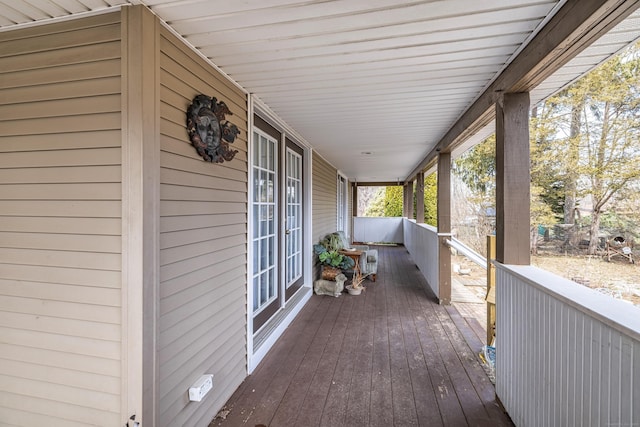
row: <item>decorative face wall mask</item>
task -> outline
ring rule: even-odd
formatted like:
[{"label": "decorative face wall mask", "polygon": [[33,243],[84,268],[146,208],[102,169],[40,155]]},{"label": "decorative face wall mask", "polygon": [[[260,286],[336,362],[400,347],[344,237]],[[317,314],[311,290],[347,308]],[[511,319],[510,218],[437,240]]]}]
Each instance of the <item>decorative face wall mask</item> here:
[{"label": "decorative face wall mask", "polygon": [[190,140],[198,153],[206,161],[217,163],[221,163],[226,160],[230,162],[238,151],[230,149],[230,143],[233,143],[236,137],[240,132],[237,127],[226,120],[224,115],[232,115],[231,111],[223,101],[219,101],[214,97],[199,94],[195,96],[187,111],[187,120],[186,125]]}]

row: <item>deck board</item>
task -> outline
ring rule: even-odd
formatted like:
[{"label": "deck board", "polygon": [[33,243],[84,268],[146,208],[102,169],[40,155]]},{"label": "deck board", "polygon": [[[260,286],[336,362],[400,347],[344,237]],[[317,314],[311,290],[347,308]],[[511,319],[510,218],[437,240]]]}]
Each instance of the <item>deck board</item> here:
[{"label": "deck board", "polygon": [[378,280],[374,283],[366,282],[367,290],[360,296],[342,295],[338,298],[314,295],[252,375],[247,378],[227,403],[228,417],[213,419],[211,426],[374,426],[513,426],[496,401],[495,390],[479,362],[477,355],[481,343],[475,330],[454,306],[439,306],[419,271],[412,262],[404,247],[379,246]]},{"label": "deck board", "polygon": [[[349,300],[342,299],[341,309],[334,324],[332,329],[328,331],[328,335],[326,343],[322,351],[318,351],[319,359],[313,377],[308,384],[307,382],[308,390],[301,406],[293,409],[296,414],[296,425],[306,426],[307,425],[317,425],[321,419],[331,384],[333,374],[335,370],[339,356],[342,350],[344,336],[348,325],[344,320],[349,318],[349,312],[352,305]],[[290,426],[289,418],[284,418],[281,423],[271,423],[275,426]]]},{"label": "deck board", "polygon": [[345,319],[345,324],[349,324],[352,327],[347,328],[344,335],[342,347],[338,355],[338,359],[335,368],[331,377],[331,382],[325,404],[320,421],[321,426],[331,427],[337,425],[343,425],[346,415],[348,399],[344,396],[348,396],[354,368],[356,354],[358,350],[358,339],[361,328],[359,324],[364,313],[364,299],[351,298],[345,300],[350,303],[351,309],[348,315]]},{"label": "deck board", "polygon": [[358,301],[364,308],[364,312],[359,323],[359,331],[356,351],[354,354],[354,366],[351,378],[349,391],[346,395],[348,400],[347,403],[344,425],[353,426],[367,426],[369,422],[369,410],[371,399],[370,393],[372,372],[374,340],[374,321],[375,317],[374,302],[371,292],[366,292],[358,298]]},{"label": "deck board", "polygon": [[408,356],[408,361],[412,387],[414,394],[414,400],[418,400],[419,404],[416,404],[416,409],[419,425],[437,426],[442,424],[442,419],[438,406],[435,389],[433,383],[428,362],[429,359],[422,347],[418,330],[420,323],[416,323],[414,319],[419,319],[421,315],[420,311],[416,310],[409,302],[416,297],[413,293],[405,289],[403,293],[404,301],[403,314],[402,318],[406,349]]}]

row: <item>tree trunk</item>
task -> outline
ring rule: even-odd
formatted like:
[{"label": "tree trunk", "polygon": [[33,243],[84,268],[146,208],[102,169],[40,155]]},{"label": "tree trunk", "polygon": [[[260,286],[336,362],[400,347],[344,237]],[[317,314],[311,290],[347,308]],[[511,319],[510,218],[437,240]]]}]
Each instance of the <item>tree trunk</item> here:
[{"label": "tree trunk", "polygon": [[605,183],[601,178],[604,173],[607,147],[607,135],[609,130],[610,106],[609,102],[605,102],[602,124],[602,128],[595,156],[595,168],[593,176],[591,177],[592,189],[591,188],[593,207],[592,220],[590,230],[589,255],[595,255],[598,247],[598,238],[601,212],[603,207],[611,195],[605,196],[606,190]]},{"label": "tree trunk", "polygon": [[590,228],[590,238],[588,251],[589,255],[595,255],[597,251],[599,243],[599,230],[601,211],[594,209],[592,216],[592,220]]},{"label": "tree trunk", "polygon": [[567,173],[565,181],[564,223],[574,225],[568,229],[567,242],[571,247],[578,247],[579,239],[578,227],[575,223],[575,218],[578,174],[577,171],[579,156],[579,142],[581,122],[581,117],[583,106],[583,101],[572,105],[570,132],[567,157]]}]

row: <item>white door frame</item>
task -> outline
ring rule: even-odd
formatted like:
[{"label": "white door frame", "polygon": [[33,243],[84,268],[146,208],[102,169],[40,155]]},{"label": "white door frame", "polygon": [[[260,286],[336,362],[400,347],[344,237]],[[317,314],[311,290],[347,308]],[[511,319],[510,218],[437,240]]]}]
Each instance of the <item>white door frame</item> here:
[{"label": "white door frame", "polygon": [[[247,297],[246,309],[247,343],[247,373],[251,374],[269,350],[300,311],[312,295],[312,272],[311,265],[313,260],[312,241],[312,158],[313,154],[309,144],[298,134],[281,120],[262,101],[249,94],[248,128],[247,133],[248,141],[247,168],[248,172],[247,199]],[[252,283],[253,261],[252,239],[253,231],[253,216],[251,205],[254,196],[253,192],[252,175],[253,153],[254,114],[258,114],[263,119],[282,132],[283,136],[280,146],[281,151],[285,149],[284,139],[285,135],[300,146],[303,150],[303,192],[306,196],[303,200],[303,225],[304,229],[302,242],[303,248],[303,287],[297,292],[303,292],[303,298],[294,300],[298,303],[290,307],[285,305],[286,315],[274,328],[268,337],[256,351],[254,347],[254,336],[257,331],[253,331],[253,287]],[[280,278],[284,278],[283,268],[280,268]],[[282,164],[276,173],[282,175]],[[284,266],[281,261],[280,267]]]}]

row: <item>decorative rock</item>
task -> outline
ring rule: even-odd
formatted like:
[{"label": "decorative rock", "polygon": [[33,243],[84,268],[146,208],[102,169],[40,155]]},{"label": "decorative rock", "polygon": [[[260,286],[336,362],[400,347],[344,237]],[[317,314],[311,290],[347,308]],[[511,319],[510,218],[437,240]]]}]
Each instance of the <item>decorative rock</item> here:
[{"label": "decorative rock", "polygon": [[471,271],[471,269],[466,267],[463,267],[459,269],[458,274],[461,275],[470,275]]},{"label": "decorative rock", "polygon": [[344,289],[344,284],[347,278],[344,274],[340,274],[336,276],[336,281],[332,281],[321,279],[314,281],[314,290],[317,295],[328,295],[336,297],[339,297]]}]

